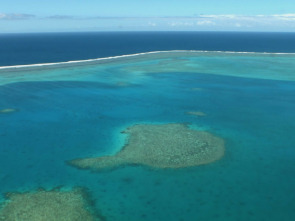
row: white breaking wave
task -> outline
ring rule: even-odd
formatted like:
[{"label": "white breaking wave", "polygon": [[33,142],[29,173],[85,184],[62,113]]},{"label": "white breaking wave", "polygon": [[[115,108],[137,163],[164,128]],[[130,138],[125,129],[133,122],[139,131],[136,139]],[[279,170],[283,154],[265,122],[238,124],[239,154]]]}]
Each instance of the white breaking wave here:
[{"label": "white breaking wave", "polygon": [[152,54],[169,53],[190,53],[188,52],[197,53],[214,53],[235,54],[253,54],[270,55],[274,54],[275,55],[295,55],[295,53],[281,53],[261,52],[245,52],[225,51],[217,51],[187,50],[172,50],[168,51],[155,51],[139,53],[132,54],[122,55],[107,57],[91,59],[82,60],[66,61],[64,62],[46,63],[30,64],[26,65],[22,65],[4,66],[0,66],[0,70],[7,69],[15,69],[24,68],[35,67],[50,66],[59,65],[76,64],[86,62],[92,62],[115,59],[132,57],[146,55]]}]

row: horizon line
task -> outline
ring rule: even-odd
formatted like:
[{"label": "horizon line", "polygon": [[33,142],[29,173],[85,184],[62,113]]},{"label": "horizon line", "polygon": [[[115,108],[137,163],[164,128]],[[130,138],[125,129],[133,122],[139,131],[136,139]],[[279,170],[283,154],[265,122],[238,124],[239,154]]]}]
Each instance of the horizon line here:
[{"label": "horizon line", "polygon": [[143,32],[197,32],[195,33],[200,32],[223,33],[295,33],[295,31],[281,31],[283,30],[278,31],[272,30],[273,31],[269,31],[261,30],[263,31],[255,30],[244,30],[246,31],[240,30],[192,30],[99,30],[97,31],[42,31],[22,32],[0,32],[0,35],[7,34],[46,34],[53,33],[57,34],[70,33],[101,33],[99,32],[107,33],[107,32],[111,33],[120,32],[120,33],[125,32],[138,32],[136,33]]}]

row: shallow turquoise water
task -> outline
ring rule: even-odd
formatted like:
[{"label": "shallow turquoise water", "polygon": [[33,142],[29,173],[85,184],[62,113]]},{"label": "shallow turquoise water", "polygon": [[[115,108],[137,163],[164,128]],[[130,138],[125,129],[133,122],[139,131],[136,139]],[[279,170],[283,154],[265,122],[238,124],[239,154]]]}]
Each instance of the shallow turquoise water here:
[{"label": "shallow turquoise water", "polygon": [[[96,203],[96,207],[110,220],[167,220],[171,221],[190,220],[295,220],[295,214],[295,163],[295,101],[294,60],[295,55],[286,57],[282,55],[270,56],[245,55],[236,59],[235,65],[241,68],[230,69],[231,65],[220,62],[217,55],[205,57],[187,56],[167,58],[131,59],[103,64],[89,64],[41,70],[2,71],[0,75],[6,76],[6,83],[0,85],[0,109],[13,108],[15,112],[0,114],[0,190],[2,194],[13,191],[30,191],[42,187],[48,189],[61,185],[66,189],[78,186],[87,187]],[[65,162],[72,159],[110,154],[120,149],[126,141],[120,131],[134,123],[189,123],[191,127],[208,131],[225,139],[226,145],[226,155],[219,161],[203,166],[174,170],[154,170],[144,167],[129,166],[110,171],[95,173],[70,167]],[[215,67],[207,72],[198,72],[197,65],[205,61],[207,66]],[[207,116],[200,117],[188,115],[188,111],[203,111]],[[186,64],[183,68],[171,68],[171,63],[177,60]],[[276,69],[280,78],[287,73],[289,80],[278,80],[274,75]],[[251,78],[245,77],[246,67],[251,73]],[[246,66],[242,61],[251,60]],[[216,69],[216,62],[223,67]],[[261,64],[270,64],[261,69]],[[236,55],[232,54],[227,59],[231,59]],[[259,71],[264,70],[263,75]]]}]

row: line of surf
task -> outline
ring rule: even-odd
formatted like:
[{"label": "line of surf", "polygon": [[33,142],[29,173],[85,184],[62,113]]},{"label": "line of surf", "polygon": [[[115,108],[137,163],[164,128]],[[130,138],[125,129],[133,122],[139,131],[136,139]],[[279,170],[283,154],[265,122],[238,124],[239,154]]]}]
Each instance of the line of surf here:
[{"label": "line of surf", "polygon": [[0,66],[0,70],[7,69],[16,69],[34,67],[51,66],[58,65],[77,64],[85,62],[94,62],[108,60],[123,58],[127,58],[146,55],[154,54],[167,53],[214,53],[235,54],[249,54],[274,55],[295,55],[295,53],[282,53],[262,52],[246,52],[226,51],[216,51],[196,50],[171,50],[167,51],[154,51],[131,54],[106,57],[99,58],[80,60],[68,61],[62,62],[46,63],[28,64],[22,65],[4,66]]}]

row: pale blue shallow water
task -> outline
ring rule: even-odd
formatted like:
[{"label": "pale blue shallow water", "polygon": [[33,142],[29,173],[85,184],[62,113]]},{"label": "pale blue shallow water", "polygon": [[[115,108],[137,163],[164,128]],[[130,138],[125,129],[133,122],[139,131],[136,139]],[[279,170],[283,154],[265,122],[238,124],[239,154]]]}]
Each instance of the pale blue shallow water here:
[{"label": "pale blue shallow water", "polygon": [[[77,186],[87,187],[98,208],[109,221],[138,220],[167,220],[171,221],[190,220],[242,220],[273,220],[290,221],[295,219],[295,165],[294,161],[295,157],[295,81],[250,78],[224,75],[193,72],[165,72],[124,75],[122,71],[116,64],[109,63],[90,66],[69,67],[52,69],[48,73],[55,74],[67,72],[80,73],[82,75],[68,76],[68,80],[45,76],[37,81],[21,81],[0,85],[0,109],[15,108],[16,112],[0,114],[0,158],[0,192],[31,191],[41,187],[47,189],[62,185],[65,189]],[[154,170],[144,167],[129,166],[110,171],[93,173],[68,166],[65,162],[74,158],[104,155],[119,149],[124,143],[124,137],[118,132],[135,123],[189,123],[191,127],[206,130],[225,139],[226,145],[226,155],[219,161],[203,166],[174,170]],[[186,114],[189,111],[203,111],[207,116],[199,117]],[[119,67],[129,67],[135,64],[132,60]],[[31,75],[32,71],[20,72],[20,74]],[[257,64],[252,64],[248,67],[255,70]],[[257,61],[263,61],[264,57],[256,57]],[[192,58],[186,58],[190,61],[197,62]]]}]

